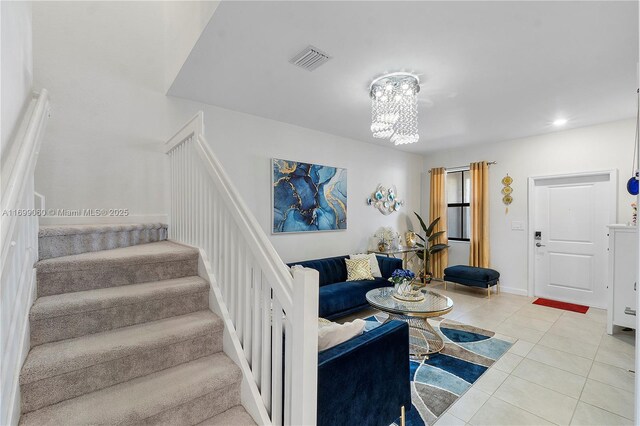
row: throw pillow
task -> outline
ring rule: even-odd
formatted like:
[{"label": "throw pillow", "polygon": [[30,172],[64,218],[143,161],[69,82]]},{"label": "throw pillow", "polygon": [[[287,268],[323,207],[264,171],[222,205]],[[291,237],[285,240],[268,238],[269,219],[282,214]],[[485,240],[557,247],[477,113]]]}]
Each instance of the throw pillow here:
[{"label": "throw pillow", "polygon": [[349,340],[354,337],[363,333],[366,323],[367,322],[361,319],[357,319],[352,322],[348,322],[343,324],[332,322],[322,318],[319,318],[318,341],[318,351],[323,351]]},{"label": "throw pillow", "polygon": [[345,259],[346,266],[347,272],[347,281],[374,280],[371,270],[369,259],[365,258],[361,259]]},{"label": "throw pillow", "polygon": [[375,254],[371,253],[372,254],[354,254],[349,256],[351,260],[352,259],[368,258],[369,260],[372,275],[375,277],[381,278],[382,276],[380,268]]}]

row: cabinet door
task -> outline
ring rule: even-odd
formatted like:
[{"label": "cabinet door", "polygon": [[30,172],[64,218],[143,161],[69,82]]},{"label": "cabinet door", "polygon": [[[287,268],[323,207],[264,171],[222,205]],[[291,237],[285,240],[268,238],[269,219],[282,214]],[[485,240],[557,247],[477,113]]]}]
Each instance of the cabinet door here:
[{"label": "cabinet door", "polygon": [[613,314],[614,324],[631,328],[636,328],[635,316],[629,313],[636,310],[636,285],[637,287],[636,267],[638,259],[638,253],[635,232],[617,232],[615,236],[614,259],[614,310]]}]

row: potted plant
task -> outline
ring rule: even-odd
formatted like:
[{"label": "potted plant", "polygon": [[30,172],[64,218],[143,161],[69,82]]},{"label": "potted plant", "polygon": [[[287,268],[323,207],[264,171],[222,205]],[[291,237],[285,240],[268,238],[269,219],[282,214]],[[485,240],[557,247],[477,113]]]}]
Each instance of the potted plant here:
[{"label": "potted plant", "polygon": [[424,297],[420,290],[423,285],[422,283],[414,281],[415,273],[408,269],[396,269],[388,280],[394,283],[394,291],[393,296],[399,300],[408,301],[419,301],[425,298]]},{"label": "potted plant", "polygon": [[418,233],[416,233],[417,236],[423,243],[418,242],[416,246],[424,248],[416,253],[423,263],[422,277],[425,283],[430,283],[432,276],[431,270],[429,272],[431,255],[435,254],[450,247],[445,244],[435,244],[434,241],[446,232],[444,231],[433,232],[441,217],[437,218],[427,226],[419,214],[414,212],[418,219],[425,236],[424,237]]}]

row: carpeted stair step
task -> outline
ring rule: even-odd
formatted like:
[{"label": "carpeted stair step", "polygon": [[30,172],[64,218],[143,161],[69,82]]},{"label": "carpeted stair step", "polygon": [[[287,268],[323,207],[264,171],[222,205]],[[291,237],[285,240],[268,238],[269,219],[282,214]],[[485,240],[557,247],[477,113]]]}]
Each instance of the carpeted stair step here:
[{"label": "carpeted stair step", "polygon": [[160,241],[167,240],[167,225],[160,223],[143,223],[141,224],[118,224],[41,226],[39,230],[39,259],[46,259],[72,255],[88,252],[113,249]]},{"label": "carpeted stair step", "polygon": [[209,284],[200,277],[193,276],[182,278],[62,294],[38,298],[30,310],[31,347],[46,343],[88,335],[118,328],[209,309]]},{"label": "carpeted stair step", "polygon": [[37,277],[37,291],[39,297],[102,288],[111,287],[197,275],[198,251],[194,248],[167,241],[151,243],[122,248],[73,255],[43,260],[36,263]]},{"label": "carpeted stair step", "polygon": [[21,371],[20,383],[22,410],[28,412],[88,393],[216,353],[222,350],[223,321],[214,314],[207,310],[77,338],[38,346],[31,350]]},{"label": "carpeted stair step", "polygon": [[241,373],[238,367],[222,352],[187,363],[56,404],[23,415],[20,424],[25,426],[38,425],[70,425],[158,424],[175,425],[194,425],[240,404],[240,389]]},{"label": "carpeted stair step", "polygon": [[242,406],[237,406],[228,410],[202,422],[197,426],[255,426],[256,424],[250,415],[246,412]]}]

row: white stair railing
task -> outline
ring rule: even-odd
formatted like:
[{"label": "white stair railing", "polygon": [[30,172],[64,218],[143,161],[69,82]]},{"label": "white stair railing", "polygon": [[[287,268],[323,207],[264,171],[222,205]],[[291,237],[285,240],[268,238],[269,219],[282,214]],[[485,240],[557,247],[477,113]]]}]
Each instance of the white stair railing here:
[{"label": "white stair railing", "polygon": [[223,168],[204,138],[203,114],[200,112],[167,142],[167,153],[170,159],[171,203],[169,233],[170,239],[201,248],[207,253],[214,279],[213,285],[221,296],[234,328],[234,338],[238,339],[252,379],[250,383],[261,400],[270,422],[275,425],[312,425],[316,423],[317,367],[318,272],[310,269],[290,269],[284,264],[253,215],[243,201]]},{"label": "white stair railing", "polygon": [[2,164],[1,179],[0,226],[1,230],[0,243],[0,317],[1,383],[0,425],[17,425],[20,413],[20,396],[18,388],[18,381],[20,369],[29,349],[29,340],[28,313],[34,298],[35,282],[34,264],[38,259],[38,213],[35,209],[34,173],[40,145],[50,110],[47,90],[42,90],[39,94],[35,94],[30,103],[9,153],[5,153]]}]

